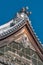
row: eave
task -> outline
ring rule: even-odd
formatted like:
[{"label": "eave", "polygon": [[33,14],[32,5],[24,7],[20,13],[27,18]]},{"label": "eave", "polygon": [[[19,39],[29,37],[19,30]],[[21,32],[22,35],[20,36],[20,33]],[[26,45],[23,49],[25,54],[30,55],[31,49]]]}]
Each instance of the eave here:
[{"label": "eave", "polygon": [[43,61],[43,48],[38,40],[35,35],[33,31],[31,25],[30,27],[29,21],[25,21],[21,23],[20,23],[17,25],[15,30],[10,34],[0,39],[0,42],[9,37],[10,36],[11,36],[16,33],[23,28],[26,27],[26,28],[30,34],[32,38],[33,41],[34,39],[34,44],[32,43],[36,51],[36,52],[42,61]]}]

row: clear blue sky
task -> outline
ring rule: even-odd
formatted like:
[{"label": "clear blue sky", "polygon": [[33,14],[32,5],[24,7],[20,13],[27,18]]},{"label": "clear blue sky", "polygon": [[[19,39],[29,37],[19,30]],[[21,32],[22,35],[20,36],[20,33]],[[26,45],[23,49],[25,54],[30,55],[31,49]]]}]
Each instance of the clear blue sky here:
[{"label": "clear blue sky", "polygon": [[25,6],[29,6],[30,10],[32,11],[32,15],[30,16],[30,20],[33,22],[31,22],[35,31],[39,38],[42,42],[43,44],[43,0],[0,0],[0,25],[1,25],[7,22],[12,19],[15,15],[15,13],[21,9],[21,8]]}]

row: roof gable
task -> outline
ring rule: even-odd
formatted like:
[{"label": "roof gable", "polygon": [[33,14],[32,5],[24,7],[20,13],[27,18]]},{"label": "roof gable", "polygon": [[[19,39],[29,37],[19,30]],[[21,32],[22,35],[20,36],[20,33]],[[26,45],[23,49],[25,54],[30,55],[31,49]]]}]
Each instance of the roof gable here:
[{"label": "roof gable", "polygon": [[[9,39],[11,43],[12,40],[11,39],[16,37],[15,36],[15,35],[21,33],[19,31],[23,32],[21,31],[24,30],[24,32],[28,37],[30,40],[30,41],[35,49],[37,53],[43,62],[43,48],[40,43],[35,34],[34,33],[34,32],[30,24],[27,14],[24,13],[23,11],[24,14],[23,15],[25,14],[26,16],[26,18],[24,15],[22,20],[21,20],[17,23],[11,27],[9,28],[11,29],[9,29],[5,32],[2,33],[2,37],[0,33],[0,45],[3,41],[4,40],[8,40]],[[21,14],[20,13],[20,15],[21,15]],[[4,34],[3,35],[3,33],[4,33]],[[13,36],[14,36],[15,37],[13,37]],[[15,39],[13,39],[13,40],[14,40]],[[24,17],[25,17],[25,18],[24,18]]]}]

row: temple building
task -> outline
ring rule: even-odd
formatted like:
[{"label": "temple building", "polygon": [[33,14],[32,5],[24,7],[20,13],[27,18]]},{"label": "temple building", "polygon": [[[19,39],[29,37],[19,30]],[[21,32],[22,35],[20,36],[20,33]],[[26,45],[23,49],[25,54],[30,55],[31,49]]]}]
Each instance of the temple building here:
[{"label": "temple building", "polygon": [[29,16],[31,13],[32,12],[28,12],[28,7],[24,7],[26,8],[23,8],[17,13],[15,18],[14,18],[9,22],[1,26],[0,27],[0,65],[43,65],[43,47],[40,42],[35,33],[32,27],[31,22],[29,18]]}]

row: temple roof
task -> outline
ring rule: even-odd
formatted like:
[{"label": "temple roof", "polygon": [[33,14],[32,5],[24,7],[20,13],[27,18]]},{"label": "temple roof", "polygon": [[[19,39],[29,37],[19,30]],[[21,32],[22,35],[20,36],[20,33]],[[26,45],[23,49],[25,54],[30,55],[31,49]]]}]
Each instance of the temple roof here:
[{"label": "temple roof", "polygon": [[[2,26],[0,26],[0,41],[4,40],[5,39],[14,34],[25,26],[26,26],[26,27],[29,31],[31,35],[34,40],[36,45],[39,49],[41,54],[40,55],[38,50],[37,52],[38,54],[42,60],[43,62],[43,49],[42,45],[41,45],[39,40],[38,39],[34,31],[33,30],[33,26],[32,28],[31,23],[29,19],[28,14],[23,8],[22,11],[21,10],[19,14],[18,12],[16,18],[13,19],[8,23]],[[30,11],[29,14],[30,16]],[[36,50],[37,50],[37,49],[36,48]]]}]

